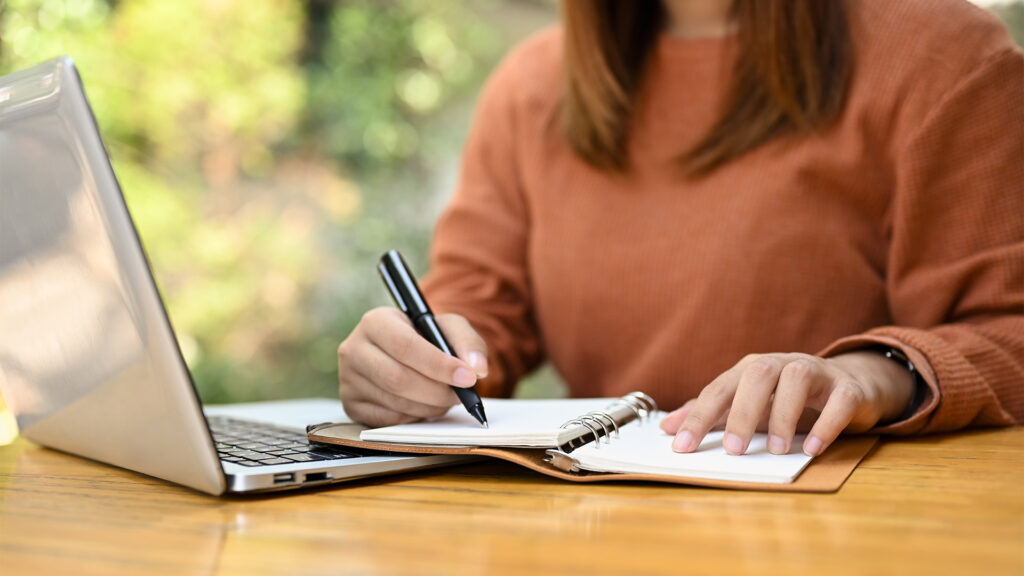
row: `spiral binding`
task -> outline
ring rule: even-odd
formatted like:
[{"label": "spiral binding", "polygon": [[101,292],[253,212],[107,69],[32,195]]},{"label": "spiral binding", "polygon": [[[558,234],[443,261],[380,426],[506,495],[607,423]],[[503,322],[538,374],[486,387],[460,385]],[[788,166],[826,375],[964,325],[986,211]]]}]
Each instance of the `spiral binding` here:
[{"label": "spiral binding", "polygon": [[[619,437],[619,423],[611,413],[618,406],[626,406],[634,415],[636,420],[643,422],[658,410],[657,404],[652,397],[642,392],[636,391],[621,397],[604,410],[592,411],[564,423],[559,427],[563,429],[575,426],[583,426],[588,430],[595,444],[595,449],[599,449],[601,437],[605,438],[605,443],[610,443],[612,436]],[[581,442],[578,446],[574,444],[575,439],[568,442],[567,447],[570,450],[589,443],[585,438],[589,435],[585,434],[578,438]],[[624,424],[632,419],[622,422]]]},{"label": "spiral binding", "polygon": [[620,401],[631,405],[640,405],[636,407],[643,413],[638,415],[638,418],[645,419],[652,414],[657,411],[658,407],[656,403],[652,397],[640,391],[635,391],[621,398]]},{"label": "spiral binding", "polygon": [[[586,438],[592,435],[595,449],[600,449],[600,438],[605,438],[605,443],[610,443],[612,436],[619,437],[619,425],[635,420],[641,423],[650,418],[659,409],[653,398],[642,392],[636,391],[621,397],[603,410],[589,412],[564,423],[560,428],[568,428],[574,426],[583,426],[588,432],[556,449],[548,449],[544,461],[563,471],[572,473],[581,472],[577,462],[569,453],[574,449],[590,443]],[[618,406],[624,406],[632,412],[632,417],[620,422],[611,414]],[[579,445],[573,444],[577,440],[581,441]]]}]

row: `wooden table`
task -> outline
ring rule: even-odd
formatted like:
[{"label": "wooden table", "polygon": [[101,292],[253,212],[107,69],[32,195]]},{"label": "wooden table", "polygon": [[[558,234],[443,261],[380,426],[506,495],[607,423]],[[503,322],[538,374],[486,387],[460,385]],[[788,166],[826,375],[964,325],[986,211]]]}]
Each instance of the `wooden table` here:
[{"label": "wooden table", "polygon": [[21,440],[0,448],[0,574],[461,574],[738,574],[1024,574],[1024,427],[909,440],[886,440],[862,463],[839,493],[830,495],[759,493],[640,484],[578,485],[557,481],[502,463],[485,463],[274,496],[213,498],[146,477],[47,450]]}]

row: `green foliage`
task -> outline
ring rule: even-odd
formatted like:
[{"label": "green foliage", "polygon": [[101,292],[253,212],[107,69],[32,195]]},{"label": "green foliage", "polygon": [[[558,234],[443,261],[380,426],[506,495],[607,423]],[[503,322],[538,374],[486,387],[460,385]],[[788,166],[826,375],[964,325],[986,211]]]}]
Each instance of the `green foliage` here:
[{"label": "green foliage", "polygon": [[385,165],[414,156],[420,149],[419,123],[440,108],[451,95],[463,89],[477,77],[479,54],[495,54],[497,47],[493,35],[486,33],[460,2],[428,2],[404,0],[399,2],[341,4],[331,13],[327,23],[327,39],[322,48],[322,61],[310,67],[310,104],[309,127],[331,156],[345,159],[352,165],[370,167]]},{"label": "green foliage", "polygon": [[472,90],[500,50],[489,28],[456,1],[247,2],[240,0],[0,0],[0,75],[65,53],[75,58],[129,204],[201,395],[207,402],[335,394],[335,349],[367,308],[386,302],[372,266],[379,253],[393,245],[407,250],[415,261],[423,263],[432,197],[415,188],[431,175],[421,154],[423,125],[461,94]]},{"label": "green foliage", "polygon": [[1009,1],[991,6],[991,10],[1006,24],[1011,34],[1018,45],[1024,47],[1024,1],[1019,0]]}]

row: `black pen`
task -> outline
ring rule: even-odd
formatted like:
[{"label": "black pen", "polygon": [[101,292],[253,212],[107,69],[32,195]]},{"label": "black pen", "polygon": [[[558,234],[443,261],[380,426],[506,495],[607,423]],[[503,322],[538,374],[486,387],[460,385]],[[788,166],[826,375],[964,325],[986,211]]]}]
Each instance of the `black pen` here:
[{"label": "black pen", "polygon": [[[378,265],[379,272],[397,306],[409,317],[418,333],[448,355],[456,356],[437,324],[432,312],[419,289],[417,284],[399,252],[395,250],[390,250],[382,256]],[[482,402],[474,387],[466,388],[451,386],[468,412],[473,416],[486,428],[488,425]]]}]

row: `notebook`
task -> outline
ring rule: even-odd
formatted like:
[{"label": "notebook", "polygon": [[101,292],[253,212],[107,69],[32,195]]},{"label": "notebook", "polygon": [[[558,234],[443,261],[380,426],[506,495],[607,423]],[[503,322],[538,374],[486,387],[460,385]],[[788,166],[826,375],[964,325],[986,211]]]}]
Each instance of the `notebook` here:
[{"label": "notebook", "polygon": [[[614,404],[615,400],[608,398],[528,400],[487,399],[488,428],[484,428],[460,405],[454,406],[445,416],[433,420],[366,430],[359,435],[361,439],[367,441],[412,444],[436,444],[521,447],[556,448],[586,432],[586,428],[562,425],[580,415],[600,411]],[[620,406],[609,409],[611,414],[622,420],[631,417],[631,411]]]},{"label": "notebook", "polygon": [[823,492],[836,491],[877,440],[871,437],[842,438],[815,460],[801,452],[803,437],[794,438],[793,451],[783,456],[768,453],[765,434],[756,434],[744,456],[726,454],[722,444],[722,430],[709,433],[694,453],[680,454],[671,450],[672,436],[661,431],[658,424],[665,415],[648,395],[636,391],[621,398],[598,398],[559,400],[528,400],[486,399],[490,428],[483,428],[458,404],[444,416],[433,420],[373,429],[350,423],[317,425],[309,427],[309,441],[409,453],[468,454],[493,457],[514,462],[545,474],[573,481],[640,480],[735,488]]}]

